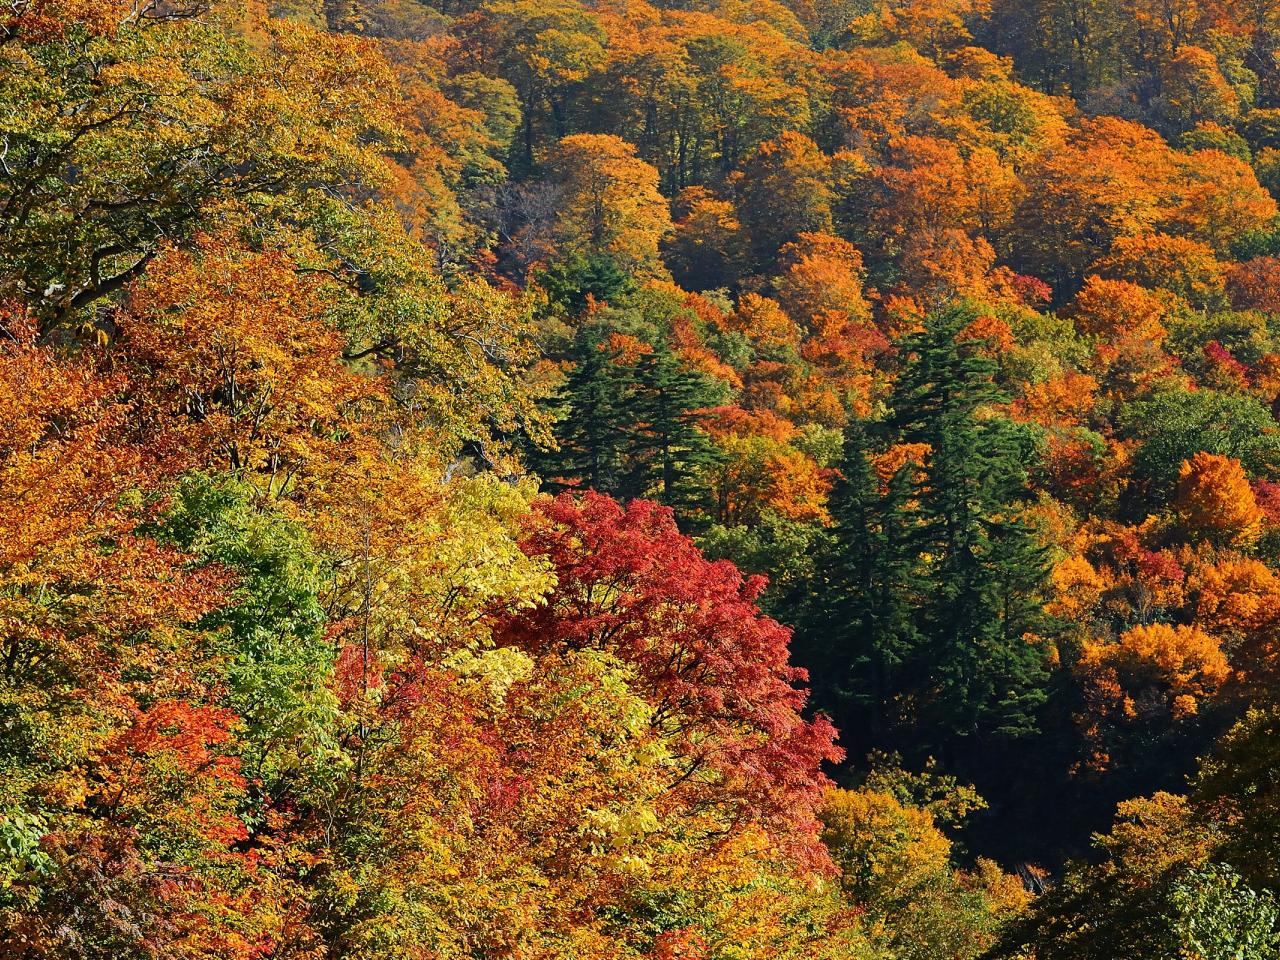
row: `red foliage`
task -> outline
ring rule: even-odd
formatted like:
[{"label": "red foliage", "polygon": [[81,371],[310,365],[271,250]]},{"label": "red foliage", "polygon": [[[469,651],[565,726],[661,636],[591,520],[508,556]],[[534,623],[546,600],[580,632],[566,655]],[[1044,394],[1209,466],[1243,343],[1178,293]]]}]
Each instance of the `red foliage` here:
[{"label": "red foliage", "polygon": [[1039,467],[1039,472],[1050,489],[1059,497],[1076,502],[1087,502],[1096,495],[1102,479],[1102,466],[1096,451],[1088,441],[1069,434],[1052,434],[1048,437],[1046,451]]},{"label": "red foliage", "polygon": [[1045,282],[1035,277],[1021,274],[1015,274],[1010,278],[1009,285],[1024,305],[1032,307],[1042,306],[1052,301],[1053,293],[1052,288]]},{"label": "red foliage", "polygon": [[1175,557],[1167,551],[1153,551],[1143,548],[1138,548],[1134,561],[1140,578],[1145,581],[1157,580],[1175,584],[1182,583],[1186,577],[1185,570]]},{"label": "red foliage", "polygon": [[1280,483],[1270,481],[1262,479],[1256,479],[1251,484],[1257,503],[1263,514],[1267,525],[1272,526],[1280,525]]},{"label": "red foliage", "polygon": [[1215,339],[1204,345],[1203,352],[1208,365],[1208,372],[1213,383],[1225,387],[1243,388],[1248,382],[1247,366],[1232,355],[1230,351]]},{"label": "red foliage", "polygon": [[343,707],[350,708],[352,704],[368,695],[368,691],[382,688],[385,683],[384,670],[376,650],[369,650],[356,643],[348,643],[341,648],[334,666],[334,688]]},{"label": "red foliage", "polygon": [[591,491],[578,500],[567,494],[540,504],[540,520],[521,545],[528,555],[547,558],[554,566],[558,584],[544,605],[504,614],[495,633],[500,642],[539,652],[564,648],[605,648],[635,667],[638,689],[654,708],[653,722],[682,762],[681,776],[673,789],[693,805],[723,803],[734,820],[756,820],[781,827],[813,826],[813,811],[827,782],[819,766],[842,756],[834,741],[834,728],[824,716],[808,722],[801,716],[806,694],[794,685],[807,679],[805,672],[788,664],[789,629],[761,614],[755,602],[765,585],[763,577],[744,578],[731,563],[706,560],[690,539],[679,532],[669,509],[644,500],[625,506]]},{"label": "red foliage", "polygon": [[707,948],[703,938],[691,928],[682,928],[677,930],[665,931],[656,937],[652,954],[653,960],[703,960],[707,955]]}]

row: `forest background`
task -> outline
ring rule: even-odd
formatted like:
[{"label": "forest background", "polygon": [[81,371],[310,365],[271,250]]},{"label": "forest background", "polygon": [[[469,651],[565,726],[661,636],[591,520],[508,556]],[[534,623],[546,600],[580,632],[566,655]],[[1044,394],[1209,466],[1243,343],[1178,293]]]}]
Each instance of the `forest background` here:
[{"label": "forest background", "polygon": [[1210,0],[4,0],[0,15],[0,953],[17,958],[715,958],[1262,960],[1280,952],[1280,708],[1280,62],[1280,3]]}]

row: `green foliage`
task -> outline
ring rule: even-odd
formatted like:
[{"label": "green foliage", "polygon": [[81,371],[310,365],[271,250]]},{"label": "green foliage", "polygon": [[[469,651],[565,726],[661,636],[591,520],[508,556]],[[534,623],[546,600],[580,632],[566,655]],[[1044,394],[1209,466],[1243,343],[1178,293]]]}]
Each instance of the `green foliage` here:
[{"label": "green foliage", "polygon": [[1260,890],[1280,891],[1280,867],[1274,853],[1280,841],[1280,784],[1276,780],[1277,754],[1280,750],[1280,710],[1271,705],[1252,709],[1222,737],[1212,753],[1203,762],[1195,782],[1194,797],[1207,807],[1237,798],[1238,807],[1231,823],[1231,829],[1221,844],[1222,856],[1234,866],[1248,884]]},{"label": "green foliage", "polygon": [[[0,289],[5,297],[28,297],[48,325],[60,324],[139,277],[164,242],[188,238],[199,227],[202,210],[234,201],[281,207],[310,193],[320,179],[349,185],[377,183],[384,174],[374,146],[398,135],[386,113],[394,87],[372,61],[329,110],[321,105],[335,81],[348,50],[340,39],[284,28],[262,49],[211,21],[190,19],[167,23],[141,18],[106,36],[72,30],[73,38],[27,45],[0,75],[0,127],[5,143],[4,176],[0,177],[0,209],[6,240],[0,252]],[[271,132],[287,128],[294,135],[281,139]]]},{"label": "green foliage", "polygon": [[721,397],[721,391],[704,376],[686,368],[666,341],[661,341],[648,352],[641,355],[635,369],[636,394],[629,415],[630,422],[636,425],[630,452],[634,489],[642,496],[648,496],[674,508],[679,516],[688,517],[708,497],[700,478],[703,470],[718,460],[718,453],[698,421],[700,412],[714,405]]},{"label": "green foliage", "polygon": [[1003,399],[992,383],[994,365],[957,341],[961,330],[976,318],[972,312],[958,308],[932,317],[923,333],[904,344],[910,358],[899,385],[893,424],[904,442],[927,445],[929,452],[916,494],[921,526],[914,536],[917,550],[931,557],[927,568],[932,599],[923,621],[932,635],[926,645],[931,669],[941,686],[940,720],[962,735],[983,730],[1006,736],[1026,735],[1036,729],[1035,713],[1044,699],[1044,653],[1034,639],[1047,625],[1039,599],[1047,572],[1047,553],[1033,527],[1018,514],[1029,498],[1026,465],[1035,459],[1037,435],[989,409]]},{"label": "green foliage", "polygon": [[[1280,9],[1273,3],[1109,0],[16,0],[0,6],[0,840],[0,954],[28,960],[531,958],[538,960],[969,960],[981,954],[1042,960],[1259,960],[1280,953],[1276,680],[1280,626],[1280,315],[1274,281],[1280,265]],[[1022,883],[970,850],[1006,858],[1041,895],[1027,913]],[[1122,801],[1089,861],[1060,868]],[[1152,791],[1174,789],[1207,751],[1187,797]]]},{"label": "green foliage", "polygon": [[794,623],[796,611],[805,603],[821,552],[818,546],[827,534],[819,525],[787,519],[772,511],[765,511],[759,521],[752,525],[726,526],[714,523],[698,535],[698,545],[710,559],[728,559],[745,572],[769,576],[769,586],[762,599],[762,605],[772,616],[786,623]]},{"label": "green foliage", "polygon": [[823,839],[842,871],[840,883],[846,899],[867,914],[876,942],[892,956],[917,960],[979,957],[989,945],[1003,920],[1018,909],[1024,896],[1014,879],[1002,876],[991,862],[981,862],[972,874],[956,870],[950,863],[951,843],[937,827],[933,813],[870,783],[857,790],[832,790],[822,811]]},{"label": "green foliage", "polygon": [[572,365],[558,394],[555,433],[557,449],[534,456],[533,461],[546,482],[554,488],[579,483],[601,491],[623,493],[628,487],[630,467],[626,459],[632,443],[627,410],[636,387],[632,370],[616,349],[611,348],[606,331],[594,325],[585,325],[577,331],[569,359]]},{"label": "green foliage", "polygon": [[1031,497],[1026,466],[1035,457],[1036,435],[992,409],[1003,398],[993,383],[995,365],[956,338],[975,314],[959,307],[928,318],[924,331],[903,343],[907,361],[901,376],[892,417],[870,429],[881,436],[880,451],[902,443],[920,452],[921,462],[906,461],[886,483],[873,469],[872,451],[861,427],[851,430],[835,500],[836,525],[811,593],[812,609],[804,615],[798,642],[812,659],[822,702],[842,719],[845,731],[868,731],[868,748],[886,741],[909,746],[915,756],[956,751],[973,735],[1013,739],[1034,733],[1047,692],[1046,653],[1038,637],[1049,625],[1040,603],[1047,574],[1047,554],[1037,531],[1020,514]]},{"label": "green foliage", "polygon": [[1196,127],[1186,131],[1179,136],[1179,144],[1185,149],[1190,150],[1215,149],[1248,163],[1252,160],[1252,155],[1248,142],[1239,134],[1232,130],[1214,125]]},{"label": "green foliage", "polygon": [[162,538],[201,561],[226,567],[235,576],[235,587],[226,605],[202,619],[200,626],[221,638],[229,700],[245,724],[243,758],[246,770],[268,795],[297,778],[315,777],[337,757],[336,726],[338,705],[331,686],[336,649],[326,635],[327,613],[321,602],[322,564],[302,528],[277,514],[251,486],[226,476],[196,475],[185,479],[174,492],[172,504],[159,531]]},{"label": "green foliage", "polygon": [[816,566],[814,580],[808,589],[796,644],[813,666],[817,696],[825,708],[832,711],[842,730],[867,731],[877,740],[894,721],[885,713],[896,692],[904,688],[903,668],[925,643],[918,615],[926,594],[913,535],[915,522],[910,503],[915,480],[911,464],[897,471],[882,494],[862,429],[850,429],[841,466],[842,481],[834,493],[834,527]]},{"label": "green foliage", "polygon": [[54,862],[41,847],[41,839],[48,831],[48,820],[40,814],[12,807],[0,814],[0,905],[4,905],[15,896],[14,885],[20,881],[32,886],[33,877],[38,882],[39,875],[51,873]]},{"label": "green foliage", "polygon": [[972,814],[987,808],[987,804],[972,786],[961,784],[954,776],[939,772],[937,761],[930,758],[919,773],[913,773],[901,767],[901,756],[875,751],[868,759],[870,769],[863,785],[868,789],[893,795],[899,802],[916,806],[928,811],[939,825],[950,826],[959,824]]},{"label": "green foliage", "polygon": [[535,279],[552,305],[570,316],[577,316],[592,302],[599,304],[609,303],[634,290],[634,281],[618,267],[611,257],[602,253],[586,255],[580,254],[552,264],[537,272]]},{"label": "green foliage", "polygon": [[1173,885],[1170,898],[1174,914],[1172,923],[1174,942],[1179,956],[1199,960],[1264,960],[1280,952],[1280,906],[1269,892],[1258,892],[1243,884],[1237,874],[1227,865],[1211,864],[1203,869],[1192,871]]},{"label": "green foliage", "polygon": [[1207,389],[1192,391],[1169,389],[1157,393],[1149,399],[1130,402],[1120,410],[1118,419],[1125,435],[1142,442],[1134,458],[1134,470],[1144,483],[1143,494],[1148,504],[1166,504],[1173,491],[1181,463],[1201,451],[1238,458],[1252,472],[1265,473],[1280,465],[1280,430],[1268,409],[1252,396]]}]

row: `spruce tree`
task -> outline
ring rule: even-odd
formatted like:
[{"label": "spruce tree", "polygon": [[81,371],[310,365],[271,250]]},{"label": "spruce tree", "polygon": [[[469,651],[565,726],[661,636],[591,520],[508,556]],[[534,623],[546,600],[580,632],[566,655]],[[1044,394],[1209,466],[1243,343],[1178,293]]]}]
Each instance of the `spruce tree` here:
[{"label": "spruce tree", "polygon": [[916,678],[922,720],[941,737],[992,734],[1010,738],[1035,731],[1037,710],[1045,698],[1046,673],[1044,651],[1028,638],[1045,628],[1042,591],[1047,574],[1047,553],[1021,515],[1029,494],[1026,465],[1034,456],[1034,434],[992,409],[1006,400],[994,383],[996,364],[958,336],[976,316],[969,308],[951,307],[929,317],[923,330],[903,344],[908,360],[898,385],[892,423],[902,443],[926,444],[930,451],[915,495],[919,517],[914,539],[931,592],[918,620],[927,637],[926,673]]},{"label": "spruce tree", "polygon": [[892,720],[887,714],[900,672],[921,645],[914,617],[925,590],[915,574],[918,565],[911,533],[913,521],[910,506],[914,485],[914,466],[906,465],[891,479],[885,492],[873,467],[866,429],[859,423],[847,430],[839,481],[832,497],[833,526],[817,563],[821,582],[801,620],[796,645],[811,668],[816,700],[835,717],[850,750],[882,746]]},{"label": "spruce tree", "polygon": [[578,329],[569,358],[572,366],[558,395],[555,434],[559,450],[537,454],[532,460],[551,490],[583,486],[612,494],[621,494],[632,440],[629,419],[636,386],[632,365],[621,362],[616,350],[610,349],[606,331],[596,325]]},{"label": "spruce tree", "polygon": [[705,376],[686,367],[667,343],[660,340],[637,363],[635,371],[636,390],[628,410],[631,428],[630,467],[625,491],[628,495],[650,497],[673,508],[681,519],[688,521],[707,498],[707,489],[702,475],[706,467],[718,461],[718,454],[709,436],[699,425],[699,411],[715,405],[722,399],[719,392]]}]

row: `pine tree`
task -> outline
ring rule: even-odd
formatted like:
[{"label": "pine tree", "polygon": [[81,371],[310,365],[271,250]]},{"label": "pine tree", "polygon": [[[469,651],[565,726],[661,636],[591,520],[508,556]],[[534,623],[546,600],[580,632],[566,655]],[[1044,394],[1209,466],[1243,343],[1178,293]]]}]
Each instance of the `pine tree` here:
[{"label": "pine tree", "polygon": [[834,715],[854,756],[883,743],[891,694],[897,684],[897,675],[921,644],[914,614],[925,591],[916,574],[918,564],[911,536],[913,520],[910,510],[916,468],[909,463],[896,473],[885,492],[871,462],[867,431],[859,424],[847,430],[840,480],[833,495],[832,511],[835,522],[817,566],[823,580],[801,619],[796,648],[812,667],[815,698]]},{"label": "pine tree", "polygon": [[940,736],[990,734],[1011,737],[1033,732],[1046,681],[1043,651],[1029,638],[1045,627],[1041,593],[1047,574],[1046,552],[1021,514],[1029,492],[1025,465],[1034,457],[1034,435],[991,409],[1006,400],[993,381],[996,364],[958,336],[976,317],[967,307],[950,307],[928,318],[924,330],[903,344],[909,359],[900,380],[893,423],[902,442],[927,445],[930,452],[915,494],[920,515],[915,544],[930,585],[930,598],[919,618],[927,637],[927,675],[916,678],[922,689],[921,719]]},{"label": "pine tree", "polygon": [[628,422],[633,425],[631,436],[631,467],[624,491],[625,495],[650,497],[673,508],[681,519],[687,520],[709,495],[700,473],[718,460],[718,454],[709,436],[698,424],[699,411],[715,405],[721,398],[717,389],[701,374],[686,367],[667,343],[659,341],[651,351],[640,358],[635,369],[636,391]]},{"label": "pine tree", "polygon": [[617,351],[610,348],[605,330],[589,326],[578,329],[570,356],[572,368],[557,398],[559,413],[555,430],[558,450],[535,455],[532,460],[552,491],[582,486],[613,494],[623,494],[627,455],[632,444],[628,411],[633,401],[636,385],[632,365],[622,362]]}]

